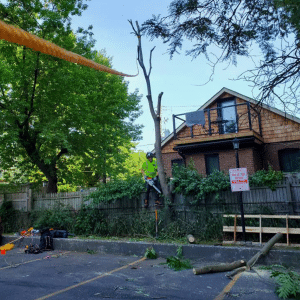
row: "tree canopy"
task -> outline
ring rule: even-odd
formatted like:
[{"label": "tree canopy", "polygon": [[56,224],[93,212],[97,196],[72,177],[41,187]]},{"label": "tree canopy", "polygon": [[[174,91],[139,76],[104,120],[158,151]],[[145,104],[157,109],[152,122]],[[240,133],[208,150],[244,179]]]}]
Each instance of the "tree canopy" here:
[{"label": "tree canopy", "polygon": [[[238,56],[251,56],[254,45],[258,45],[262,52],[261,60],[257,62],[255,67],[239,77],[254,83],[252,84],[260,90],[258,97],[265,100],[279,99],[287,107],[289,103],[295,105],[297,110],[297,100],[299,96],[300,46],[300,8],[298,0],[173,0],[169,7],[169,16],[154,16],[143,24],[142,30],[152,39],[159,38],[169,45],[168,51],[171,57],[182,49],[183,45],[189,41],[193,44],[186,53],[194,58],[203,54],[210,60],[215,57],[214,63],[225,61],[236,64]],[[215,53],[217,48],[219,52],[216,59]]]},{"label": "tree canopy", "polygon": [[[104,177],[111,174],[127,156],[121,147],[130,148],[132,140],[139,139],[142,127],[133,123],[140,114],[140,96],[137,91],[129,93],[127,84],[122,77],[101,72],[34,51],[26,47],[0,40],[0,53],[0,160],[2,170],[14,166],[24,174],[28,174],[37,167],[48,179],[48,192],[57,192],[57,181],[67,178],[72,181],[72,165],[79,163],[81,172],[88,170]],[[71,15],[80,15],[88,6],[77,0],[10,0],[6,5],[0,4],[0,18],[9,24],[19,27],[51,42],[103,65],[111,67],[111,60],[103,53],[93,50],[95,42],[92,38],[92,25],[86,30],[80,27],[75,34],[71,29]]]}]

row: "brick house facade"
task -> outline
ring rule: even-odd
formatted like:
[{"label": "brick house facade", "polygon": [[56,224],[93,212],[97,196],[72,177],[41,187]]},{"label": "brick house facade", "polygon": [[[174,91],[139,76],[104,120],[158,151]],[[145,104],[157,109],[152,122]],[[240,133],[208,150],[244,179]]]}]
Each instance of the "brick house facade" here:
[{"label": "brick house facade", "polygon": [[236,168],[236,157],[232,142],[236,137],[239,141],[239,159],[240,167],[246,167],[250,175],[258,170],[267,169],[269,164],[274,170],[291,171],[300,171],[300,120],[279,110],[263,104],[258,106],[257,101],[226,88],[223,88],[202,106],[198,111],[204,111],[205,125],[195,125],[188,127],[184,121],[177,129],[176,124],[183,114],[173,116],[174,130],[162,143],[162,153],[165,169],[168,176],[172,178],[172,167],[174,163],[188,165],[191,159],[200,174],[207,175],[215,169],[227,172],[231,168]]}]

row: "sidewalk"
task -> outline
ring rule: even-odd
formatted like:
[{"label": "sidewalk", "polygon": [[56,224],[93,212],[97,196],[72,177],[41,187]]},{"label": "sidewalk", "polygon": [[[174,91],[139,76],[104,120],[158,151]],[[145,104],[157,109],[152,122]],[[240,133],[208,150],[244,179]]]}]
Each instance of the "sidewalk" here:
[{"label": "sidewalk", "polygon": [[[175,255],[178,246],[182,246],[184,258],[201,261],[207,263],[215,263],[213,262],[225,263],[232,262],[236,260],[248,260],[258,252],[263,247],[257,246],[221,246],[190,244],[185,245],[161,243],[117,241],[83,239],[69,238],[65,239],[59,238],[54,238],[54,249],[57,250],[82,252],[91,251],[101,254],[123,255],[128,256],[133,255],[142,256],[145,254],[147,247],[153,247],[159,257],[164,258]],[[289,267],[299,268],[300,254],[300,248],[296,250],[285,250],[275,249],[271,250],[266,257],[262,258],[258,261],[258,264],[265,265],[280,264]],[[24,247],[29,244],[39,244],[40,236],[35,237],[26,237],[15,244],[16,247]],[[3,236],[3,244],[5,244],[17,238],[15,236]]]}]

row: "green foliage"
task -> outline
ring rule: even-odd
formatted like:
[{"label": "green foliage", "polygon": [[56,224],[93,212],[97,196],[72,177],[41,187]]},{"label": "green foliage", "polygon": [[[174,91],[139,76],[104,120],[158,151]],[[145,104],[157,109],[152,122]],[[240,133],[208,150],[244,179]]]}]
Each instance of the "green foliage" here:
[{"label": "green foliage", "polygon": [[183,259],[182,246],[179,246],[177,249],[177,255],[175,256],[171,256],[166,259],[167,262],[166,263],[170,269],[172,269],[176,271],[182,271],[180,270],[190,269],[193,267],[188,259]]},{"label": "green foliage", "polygon": [[119,200],[128,199],[135,199],[139,197],[141,193],[145,188],[145,184],[141,176],[132,176],[124,180],[120,179],[115,179],[110,181],[105,184],[103,183],[99,185],[98,189],[89,196],[88,199],[92,198],[95,204],[102,203],[107,203]]},{"label": "green foliage", "polygon": [[128,149],[128,157],[124,163],[123,166],[124,167],[123,172],[117,175],[117,178],[121,179],[125,179],[129,177],[134,177],[132,176],[140,177],[141,175],[141,167],[145,160],[146,154],[144,151],[133,151],[131,148],[130,151]]},{"label": "green foliage", "polygon": [[[102,72],[37,52],[25,47],[2,40],[0,40],[0,87],[0,154],[1,168],[5,170],[15,167],[17,172],[9,180],[23,180],[39,184],[46,178],[49,182],[50,192],[57,192],[57,183],[88,186],[96,179],[114,176],[122,171],[122,165],[128,156],[127,151],[121,151],[121,147],[131,149],[131,141],[138,140],[141,133],[141,127],[134,122],[140,114],[140,96],[137,91],[129,94],[128,83],[121,77]],[[5,4],[0,4],[0,19],[53,42],[69,51],[82,55],[100,64],[111,67],[111,59],[103,52],[93,50],[95,42],[92,38],[91,25],[86,31],[82,28],[75,34],[71,29],[71,16],[78,15],[88,7],[81,0],[37,1],[24,0],[16,5],[16,1],[9,1]]]},{"label": "green foliage", "polygon": [[178,165],[174,165],[173,168],[173,178],[172,183],[174,187],[174,192],[180,194],[182,194],[186,196],[196,197],[199,193],[200,189],[199,188],[200,183],[202,182],[203,178],[197,171],[193,164],[193,162],[186,167]]},{"label": "green foliage", "polygon": [[295,298],[300,299],[300,275],[294,271],[289,270],[284,267],[280,265],[271,265],[273,266],[265,267],[261,267],[262,269],[269,270],[271,271],[271,275],[275,280],[278,286],[276,289],[276,292],[281,299]]},{"label": "green foliage", "polygon": [[144,256],[149,259],[155,259],[157,258],[157,254],[153,247],[151,247],[147,248],[147,249]]},{"label": "green foliage", "polygon": [[[219,171],[215,171],[211,174],[206,177],[204,177],[198,173],[192,163],[187,168],[183,166],[179,166],[175,165],[173,170],[173,179],[172,183],[175,187],[174,192],[182,195],[192,198],[191,204],[195,204],[199,202],[199,200],[205,199],[205,197],[211,194],[215,194],[217,199],[218,199],[220,191],[230,190],[230,182],[229,175],[227,175],[223,172]],[[279,181],[283,179],[283,173],[280,171],[276,171],[269,167],[268,171],[264,170],[258,171],[249,177],[250,186],[268,186],[272,191],[276,190],[276,185]]]},{"label": "green foliage", "polygon": [[217,193],[221,191],[230,189],[230,183],[229,176],[219,171],[215,171],[211,174],[206,177],[204,177],[198,173],[192,163],[186,168],[183,166],[179,166],[175,165],[173,170],[173,179],[172,183],[175,188],[175,193],[182,194],[193,199],[190,203],[195,204],[200,200],[205,199],[206,196],[212,193]]},{"label": "green foliage", "polygon": [[12,201],[4,200],[1,205],[0,210],[0,215],[4,226],[4,230],[7,232],[12,232],[15,228],[14,224],[16,223],[17,211],[14,209]]},{"label": "green foliage", "polygon": [[33,227],[39,229],[41,229],[47,227],[57,229],[62,229],[70,231],[68,232],[73,232],[75,219],[75,213],[73,212],[71,207],[66,206],[61,203],[57,203],[53,209],[44,210],[40,211],[35,211],[33,212],[31,217],[33,221]]},{"label": "green foliage", "polygon": [[264,170],[260,170],[255,173],[249,177],[249,180],[251,187],[252,185],[257,186],[265,186],[269,187],[272,191],[276,191],[276,185],[279,181],[283,180],[283,173],[280,171],[276,171],[271,168],[271,166],[269,166],[268,171]]},{"label": "green foliage", "polygon": [[93,207],[90,207],[86,205],[82,205],[82,206],[79,212],[76,217],[75,229],[75,233],[78,235],[89,235],[93,234],[106,235],[107,233],[107,221],[103,212],[102,212],[97,208]]}]

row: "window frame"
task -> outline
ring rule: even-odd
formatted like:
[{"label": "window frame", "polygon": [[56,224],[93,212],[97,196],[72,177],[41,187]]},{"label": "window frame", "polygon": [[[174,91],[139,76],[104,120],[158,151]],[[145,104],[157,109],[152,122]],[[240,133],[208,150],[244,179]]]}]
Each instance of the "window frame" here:
[{"label": "window frame", "polygon": [[[299,157],[300,159],[300,149],[298,148],[284,148],[286,149],[282,149],[278,151],[278,155],[279,161],[280,170],[283,172],[300,172],[300,168],[299,169],[298,171],[286,171],[284,170],[283,155],[286,154],[292,154],[292,152],[298,152]],[[300,164],[300,162],[298,163]],[[298,166],[300,167],[300,165]]]},{"label": "window frame", "polygon": [[208,159],[211,157],[217,157],[218,161],[218,169],[216,170],[220,171],[220,166],[219,153],[207,153],[209,154],[205,154],[205,161],[206,175],[210,175],[212,172],[210,174],[208,167]]},{"label": "window frame", "polygon": [[[218,118],[220,118],[223,122],[223,115],[222,108],[223,110],[222,103],[224,103],[229,101],[233,101],[235,106],[234,105],[235,111],[235,117],[236,131],[233,133],[237,133],[239,130],[238,117],[237,112],[237,108],[236,103],[237,105],[236,97],[234,96],[232,97],[222,98],[217,101],[217,112]],[[219,124],[219,134],[228,134],[233,132],[225,132],[224,128],[224,124]]]}]

